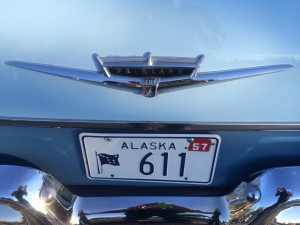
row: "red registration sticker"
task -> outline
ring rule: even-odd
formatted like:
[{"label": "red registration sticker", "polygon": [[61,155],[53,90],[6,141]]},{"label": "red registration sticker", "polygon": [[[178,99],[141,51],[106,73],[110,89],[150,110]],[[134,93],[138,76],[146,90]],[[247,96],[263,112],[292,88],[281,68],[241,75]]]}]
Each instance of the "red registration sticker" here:
[{"label": "red registration sticker", "polygon": [[190,144],[188,150],[191,151],[205,152],[209,152],[210,149],[212,144],[211,140],[209,139],[208,139],[197,138],[193,140]]}]

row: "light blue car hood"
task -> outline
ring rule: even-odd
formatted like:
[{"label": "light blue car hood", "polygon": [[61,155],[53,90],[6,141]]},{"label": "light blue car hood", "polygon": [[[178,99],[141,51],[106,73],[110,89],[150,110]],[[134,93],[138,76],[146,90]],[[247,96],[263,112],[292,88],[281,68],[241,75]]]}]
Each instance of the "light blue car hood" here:
[{"label": "light blue car hood", "polygon": [[[183,1],[179,0],[167,1],[63,1],[59,0],[45,1],[31,0],[23,1],[11,0],[0,3],[1,12],[0,17],[0,117],[47,119],[93,120],[102,121],[132,121],[197,122],[201,123],[220,122],[264,122],[271,123],[300,122],[300,32],[299,28],[300,14],[300,1],[215,1]],[[195,57],[200,54],[206,55],[200,71],[213,71],[280,64],[290,64],[294,66],[292,70],[172,92],[159,95],[153,98],[148,98],[128,92],[57,77],[46,74],[12,67],[4,63],[9,60],[19,60],[96,71],[91,55],[95,53],[105,56],[113,55],[126,56],[139,56],[150,50],[154,56],[168,56]]]}]

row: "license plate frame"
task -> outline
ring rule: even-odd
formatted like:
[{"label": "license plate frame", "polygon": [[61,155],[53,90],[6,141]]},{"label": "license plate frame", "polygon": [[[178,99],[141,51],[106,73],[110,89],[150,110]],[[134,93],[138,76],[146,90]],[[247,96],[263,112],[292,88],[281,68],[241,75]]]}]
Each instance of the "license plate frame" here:
[{"label": "license plate frame", "polygon": [[150,182],[192,184],[209,184],[212,182],[217,161],[221,140],[220,136],[215,134],[145,134],[111,133],[80,133],[79,138],[84,161],[87,177],[91,179],[144,182]]}]

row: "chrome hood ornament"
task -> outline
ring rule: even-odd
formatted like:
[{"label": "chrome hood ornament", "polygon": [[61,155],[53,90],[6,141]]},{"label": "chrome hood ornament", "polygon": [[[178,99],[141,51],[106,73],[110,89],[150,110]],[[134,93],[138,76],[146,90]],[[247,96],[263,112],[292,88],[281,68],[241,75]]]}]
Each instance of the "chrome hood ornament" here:
[{"label": "chrome hood ornament", "polygon": [[43,64],[19,61],[7,61],[6,64],[12,66],[50,74],[96,84],[114,87],[120,89],[128,89],[136,93],[142,93],[146,97],[153,97],[161,93],[178,89],[182,89],[200,85],[260,75],[294,69],[293,65],[287,64],[273,65],[257,67],[237,69],[233,70],[208,72],[200,72],[200,68],[205,55],[200,55],[195,58],[171,57],[154,57],[148,52],[141,57],[137,56],[123,57],[116,56],[110,57],[101,57],[97,54],[93,54],[93,59],[98,71],[89,71]]}]

